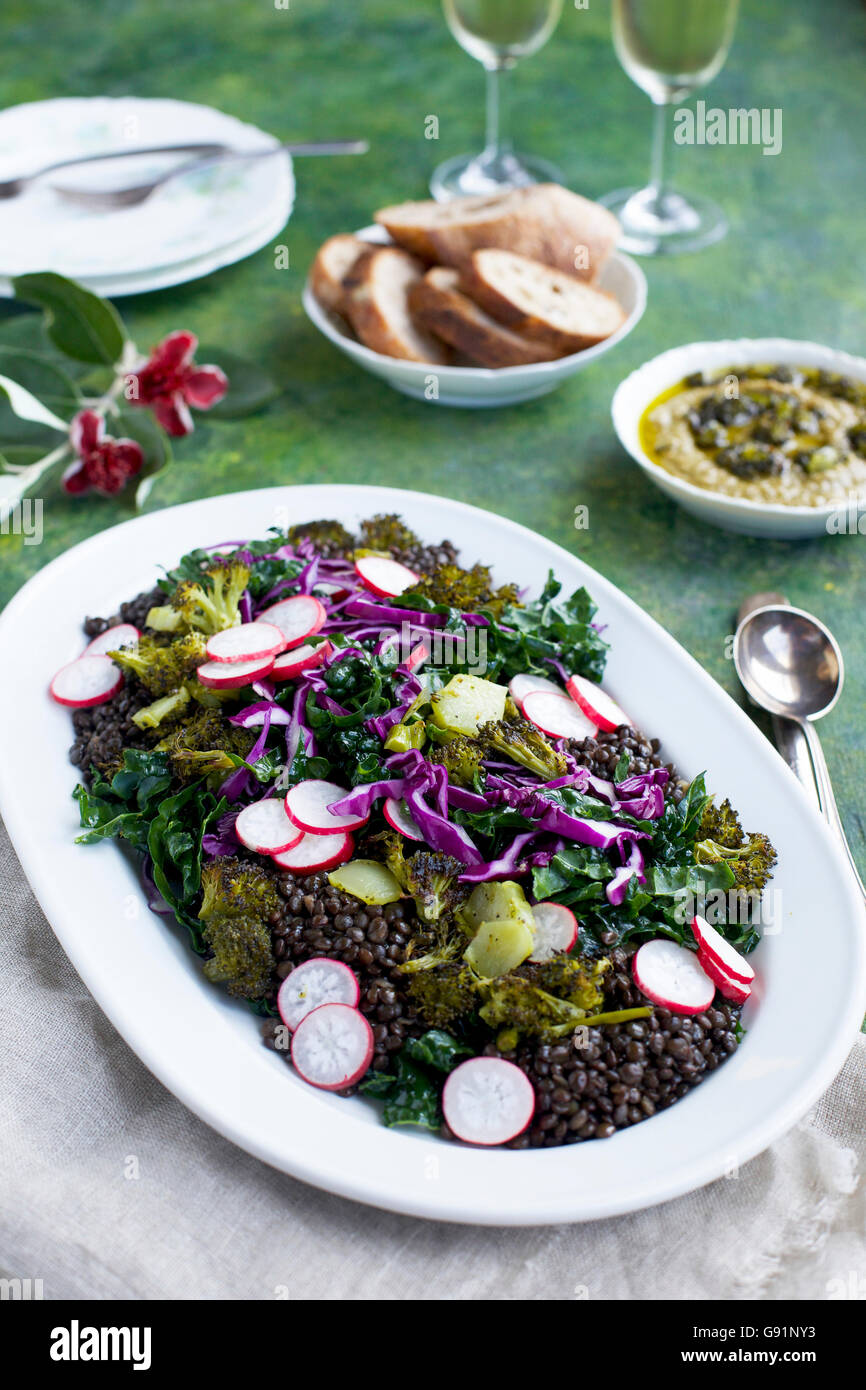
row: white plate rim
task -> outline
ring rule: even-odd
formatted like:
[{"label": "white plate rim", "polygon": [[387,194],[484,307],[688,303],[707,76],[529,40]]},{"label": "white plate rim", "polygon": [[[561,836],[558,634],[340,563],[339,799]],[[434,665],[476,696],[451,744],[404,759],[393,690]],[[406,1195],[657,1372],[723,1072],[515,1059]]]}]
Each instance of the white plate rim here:
[{"label": "white plate rim", "polygon": [[[308,1182],[353,1199],[413,1215],[475,1224],[526,1225],[601,1218],[669,1200],[721,1176],[730,1159],[714,1150],[684,1167],[678,1152],[673,1168],[650,1178],[638,1171],[628,1191],[551,1193],[551,1179],[567,1160],[569,1183],[584,1170],[602,1172],[643,1148],[642,1138],[656,1133],[655,1150],[678,1128],[670,1122],[714,1087],[723,1087],[726,1070],[650,1123],[619,1132],[610,1142],[523,1153],[475,1150],[356,1124],[354,1137],[367,1133],[361,1149],[375,1151],[377,1162],[362,1172],[351,1171],[343,1156],[346,1137],[352,1138],[352,1116],[316,1107],[321,1095],[299,1084],[294,1088],[292,1141],[301,1151],[277,1152],[271,1139],[272,1114],[264,1130],[246,1114],[240,1124],[231,1106],[241,1106],[251,1089],[282,1064],[260,1046],[237,1049],[236,1030],[231,1029],[231,1056],[242,1076],[228,1071],[221,1078],[220,1096],[203,1099],[199,1091],[201,1062],[188,1040],[189,1074],[171,1053],[171,1041],[148,1030],[118,1002],[114,982],[102,977],[106,965],[88,955],[88,935],[80,931],[69,890],[43,868],[43,843],[33,835],[18,799],[20,769],[8,751],[0,761],[0,809],[23,867],[62,945],[101,1007],[151,1071],[208,1124],[255,1156]],[[514,522],[465,504],[426,494],[362,485],[310,485],[234,494],[187,503],[120,524],[70,549],[35,575],[0,614],[0,647],[59,588],[115,552],[124,558],[134,544],[147,541],[166,560],[164,531],[192,536],[192,543],[209,543],[257,524],[265,529],[277,509],[293,501],[304,515],[360,516],[376,510],[400,510],[424,532],[424,517],[452,518],[472,535],[499,529],[514,555],[536,553],[568,579],[589,584],[604,611],[609,601],[618,621],[637,622],[637,637],[692,672],[709,704],[724,709],[754,758],[776,780],[775,795],[796,806],[844,908],[847,935],[843,997],[833,1002],[832,1043],[808,1068],[784,1103],[764,1112],[736,1153],[740,1164],[761,1151],[799,1120],[832,1081],[855,1039],[863,1013],[866,976],[866,935],[863,906],[837,847],[794,778],[750,720],[671,637],[613,585],[568,552]],[[75,850],[86,883],[112,870],[103,850],[121,860],[114,845]],[[207,1010],[221,1019],[227,1006],[206,986]],[[22,715],[8,692],[0,692],[0,713]],[[440,1181],[421,1181],[421,1170],[434,1156]],[[145,939],[166,928],[146,915]],[[188,1001],[188,983],[180,989],[180,972],[165,978]],[[314,1142],[298,1133],[305,1120],[314,1124]],[[43,726],[48,722],[45,696],[35,702]],[[69,788],[75,776],[67,767],[62,784]],[[48,668],[43,655],[35,691]],[[109,577],[114,592],[120,583],[116,570]]]},{"label": "white plate rim", "polygon": [[[220,268],[258,249],[287,222],[293,208],[296,190],[293,163],[290,155],[285,153],[272,159],[280,175],[273,180],[270,205],[257,221],[237,237],[207,249],[191,259],[175,258],[155,263],[136,271],[114,272],[78,276],[79,282],[106,296],[141,292],[173,286]],[[0,117],[32,108],[73,101],[83,105],[90,102],[113,103],[126,108],[151,103],[211,114],[263,147],[278,145],[278,138],[252,123],[205,103],[167,97],[146,97],[130,95],[121,97],[55,97],[19,103],[0,112]],[[11,277],[0,272],[0,297],[12,297]],[[148,276],[148,287],[124,288],[131,282]],[[239,254],[233,254],[238,247],[250,247]],[[179,274],[194,269],[194,274]]]},{"label": "white plate rim", "polygon": [[[558,379],[591,362],[614,347],[636,327],[645,312],[648,292],[647,282],[643,270],[633,258],[615,249],[608,258],[612,265],[624,266],[635,288],[635,305],[619,329],[598,344],[554,360],[493,369],[476,366],[442,365],[389,358],[347,335],[317,300],[308,276],[302,292],[302,303],[307,316],[317,329],[340,349],[360,362],[381,368],[383,361],[393,360],[407,377],[421,382],[433,372],[444,383],[529,382],[539,379]],[[375,244],[394,245],[382,226],[371,224],[351,234]]]},{"label": "white plate rim", "polygon": [[[675,346],[645,361],[621,381],[612,398],[611,415],[615,431],[622,447],[648,475],[664,484],[664,488],[708,505],[709,501],[731,513],[780,520],[795,518],[821,520],[835,514],[845,502],[832,502],[813,507],[803,505],[771,503],[731,496],[700,487],[666,470],[654,462],[639,445],[635,446],[627,440],[628,424],[635,420],[630,397],[653,371],[688,354],[693,357],[692,370],[701,370],[712,358],[725,357],[724,365],[736,366],[738,356],[754,352],[753,362],[783,360],[783,354],[794,353],[790,361],[799,366],[815,365],[850,374],[866,382],[866,359],[849,353],[807,340],[769,337],[760,339],[710,340]],[[637,421],[654,397],[648,396],[637,414]],[[678,378],[673,375],[669,384],[673,386]],[[769,358],[761,358],[760,353],[771,353]],[[727,362],[727,353],[733,354],[731,362]]]},{"label": "white plate rim", "polygon": [[[124,276],[100,278],[86,277],[79,282],[104,298],[119,298],[154,292],[197,280],[248,258],[266,246],[286,225],[292,213],[292,205],[290,200],[274,209],[269,218],[256,230],[208,255],[167,267],[160,271],[144,272]],[[10,280],[0,277],[0,297],[11,298],[13,293]]]}]

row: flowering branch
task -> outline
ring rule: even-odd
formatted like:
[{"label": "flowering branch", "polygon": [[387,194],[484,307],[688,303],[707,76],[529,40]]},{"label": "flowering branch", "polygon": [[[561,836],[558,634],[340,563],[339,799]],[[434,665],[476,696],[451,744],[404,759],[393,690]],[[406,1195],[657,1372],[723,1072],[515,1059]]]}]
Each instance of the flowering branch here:
[{"label": "flowering branch", "polygon": [[[64,419],[11,377],[0,375],[0,405],[7,404],[13,416],[39,427],[36,435],[44,440],[45,453],[23,464],[3,458],[3,413],[0,409],[0,521],[45,476],[63,465],[62,486],[71,497],[94,491],[107,497],[121,492],[132,479],[137,479],[136,504],[141,505],[154,478],[170,460],[169,438],[184,437],[195,429],[191,410],[209,410],[223,401],[230,389],[229,375],[219,366],[194,362],[199,340],[187,330],[170,333],[146,358],[138,351],[112,305],[74,282],[48,273],[21,277],[14,282],[17,297],[41,304],[45,312],[46,355],[28,351],[21,372],[36,359],[67,386],[71,418]],[[219,354],[232,362],[232,378],[237,375],[241,390],[232,392],[228,414],[241,415],[261,407],[277,393],[271,380],[231,354]],[[110,372],[108,383],[99,394],[83,394],[57,363],[63,360]],[[109,434],[108,422],[124,431]],[[148,412],[136,420],[137,410]]]}]

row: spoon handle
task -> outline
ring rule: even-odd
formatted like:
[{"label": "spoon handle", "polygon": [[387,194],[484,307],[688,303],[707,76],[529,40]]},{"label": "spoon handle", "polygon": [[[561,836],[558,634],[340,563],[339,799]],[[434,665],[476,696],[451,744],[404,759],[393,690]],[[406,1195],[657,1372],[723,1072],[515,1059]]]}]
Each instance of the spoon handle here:
[{"label": "spoon handle", "polygon": [[818,734],[811,722],[807,719],[802,721],[801,726],[805,735],[815,774],[821,810],[825,820],[845,853],[861,893],[866,899],[866,890],[846,837],[837,806],[826,761]]},{"label": "spoon handle", "polygon": [[820,814],[822,809],[815,772],[810,755],[807,737],[800,723],[792,719],[774,715],[772,719],[773,736],[778,751],[803,787],[813,806]]}]

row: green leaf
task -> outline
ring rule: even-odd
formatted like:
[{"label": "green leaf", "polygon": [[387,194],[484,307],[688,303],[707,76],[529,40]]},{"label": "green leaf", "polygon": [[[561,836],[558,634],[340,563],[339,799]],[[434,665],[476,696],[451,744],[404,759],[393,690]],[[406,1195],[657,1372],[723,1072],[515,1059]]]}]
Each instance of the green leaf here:
[{"label": "green leaf", "polygon": [[261,409],[281,393],[282,389],[270,375],[253,363],[222,348],[200,345],[196,352],[196,364],[200,366],[214,364],[220,367],[228,377],[229,387],[225,396],[208,410],[209,416],[226,419],[241,418]]},{"label": "green leaf", "polygon": [[423,1063],[445,1072],[450,1072],[459,1063],[461,1059],[472,1055],[472,1049],[460,1042],[444,1030],[434,1029],[425,1033],[419,1038],[410,1038],[405,1045],[405,1052],[416,1061]]},{"label": "green leaf", "polygon": [[45,406],[29,391],[12,379],[0,374],[0,392],[6,399],[11,410],[18,419],[47,426],[54,431],[66,434],[68,430],[68,422],[61,419]]},{"label": "green leaf", "polygon": [[439,1086],[416,1064],[401,1053],[396,1058],[394,1073],[383,1077],[378,1073],[374,1073],[358,1087],[363,1093],[384,1101],[383,1120],[386,1126],[417,1125],[434,1130],[440,1128],[441,1120],[439,1098]]},{"label": "green leaf", "polygon": [[121,319],[111,304],[75,282],[53,272],[42,272],[15,277],[11,280],[16,298],[41,305],[46,314],[46,330],[50,339],[61,352],[77,361],[112,366],[120,361],[127,336]]}]

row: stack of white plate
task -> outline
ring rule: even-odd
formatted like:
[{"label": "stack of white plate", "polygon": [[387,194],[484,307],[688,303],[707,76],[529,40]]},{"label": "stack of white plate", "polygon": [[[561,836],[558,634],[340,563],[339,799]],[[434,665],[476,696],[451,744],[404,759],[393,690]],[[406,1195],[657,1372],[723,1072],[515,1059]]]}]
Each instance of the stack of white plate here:
[{"label": "stack of white plate", "polygon": [[[281,153],[263,161],[217,164],[169,181],[138,206],[107,210],[77,206],[50,189],[50,177],[36,182],[16,197],[0,202],[0,295],[11,295],[10,277],[36,271],[54,271],[82,282],[103,296],[117,296],[159,289],[195,279],[252,254],[279,234],[290,216],[295,196],[291,158]],[[65,98],[19,105],[0,113],[0,180],[20,176],[60,160],[81,155],[203,142],[224,144],[238,150],[267,148],[278,143],[273,136],[209,107],[174,100],[122,98]],[[74,168],[56,175],[57,182],[76,187],[115,188],[142,182],[181,161],[175,156],[139,157]]]}]

